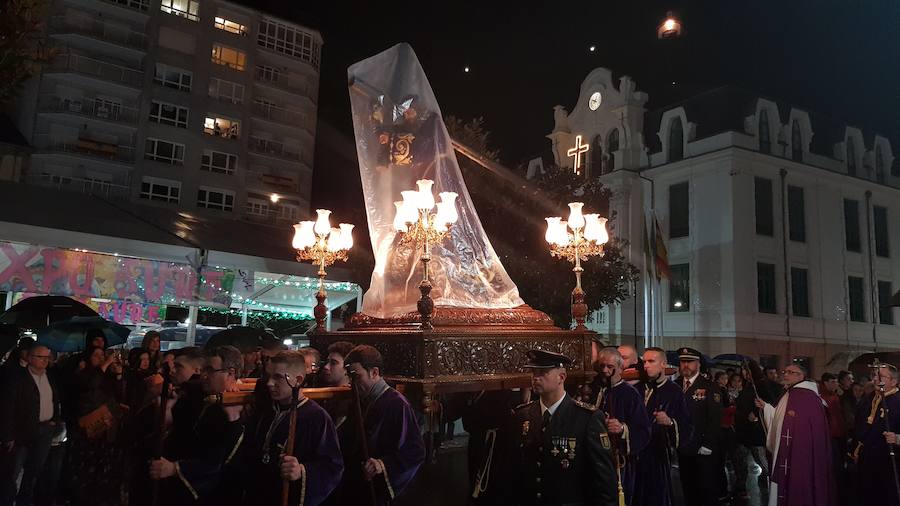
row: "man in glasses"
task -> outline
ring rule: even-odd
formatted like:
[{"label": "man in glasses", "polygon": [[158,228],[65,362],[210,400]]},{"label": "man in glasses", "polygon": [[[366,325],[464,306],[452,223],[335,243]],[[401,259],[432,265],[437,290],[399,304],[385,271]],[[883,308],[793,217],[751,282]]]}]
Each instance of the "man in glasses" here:
[{"label": "man in glasses", "polygon": [[836,498],[833,475],[830,435],[824,401],[819,394],[817,384],[808,379],[808,371],[799,363],[793,363],[784,369],[782,379],[785,391],[775,407],[758,398],[755,403],[763,412],[763,420],[767,430],[767,447],[773,456],[770,477],[769,505],[790,504],[801,504],[813,506],[830,506]]},{"label": "man in glasses", "polygon": [[[247,423],[246,432],[247,437],[233,468],[242,475],[244,503],[250,505],[281,505],[282,484],[286,481],[290,484],[288,505],[318,506],[328,497],[340,481],[343,470],[343,461],[336,431],[329,415],[315,402],[303,396],[301,389],[297,393],[296,404],[292,406],[293,391],[303,383],[307,371],[303,352],[285,350],[271,359],[266,385],[273,404],[273,410],[255,413]],[[296,417],[295,441],[292,448],[286,448],[292,417]]]},{"label": "man in glasses", "polygon": [[856,413],[854,434],[850,449],[850,457],[857,462],[857,496],[860,504],[881,504],[896,505],[900,503],[897,491],[898,479],[894,465],[890,460],[897,458],[890,455],[890,445],[894,445],[894,454],[900,454],[897,434],[900,430],[900,395],[897,395],[900,376],[896,367],[889,364],[873,364],[876,388],[875,392],[867,395],[860,403]]},{"label": "man in glasses", "polygon": [[162,480],[169,479],[165,484],[167,503],[186,504],[195,501],[211,504],[227,500],[232,489],[222,479],[222,471],[237,451],[242,439],[243,429],[240,419],[241,406],[223,406],[222,395],[233,388],[243,367],[243,356],[239,350],[231,346],[223,346],[205,350],[203,365],[200,369],[204,395],[198,417],[188,420],[178,420],[179,412],[173,409],[173,438],[182,442],[180,447],[169,447],[165,457],[152,461],[150,467],[151,479]]},{"label": "man in glasses", "polygon": [[[43,468],[49,454],[52,440],[57,430],[60,419],[58,387],[46,372],[50,359],[50,351],[46,346],[34,345],[28,355],[28,365],[10,377],[3,393],[4,412],[0,424],[0,439],[3,451],[13,458],[12,475],[4,476],[1,504],[32,504],[33,494],[36,481]],[[16,480],[22,472],[21,483],[17,491]]]}]

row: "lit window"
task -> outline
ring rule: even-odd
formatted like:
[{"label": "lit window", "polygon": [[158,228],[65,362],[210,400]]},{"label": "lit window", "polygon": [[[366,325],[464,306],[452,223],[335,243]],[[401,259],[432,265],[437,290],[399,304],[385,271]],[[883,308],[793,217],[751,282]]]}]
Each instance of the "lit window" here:
[{"label": "lit window", "polygon": [[318,69],[320,54],[320,46],[311,33],[271,20],[264,20],[260,21],[257,41],[259,45],[271,50],[296,58],[309,63]]},{"label": "lit window", "polygon": [[198,207],[228,211],[232,211],[234,204],[234,192],[214,188],[200,187],[198,190],[197,205]]},{"label": "lit window", "polygon": [[231,48],[217,44],[213,44],[212,50],[211,61],[214,63],[232,68],[236,70],[244,70],[246,63],[246,55],[244,52]]},{"label": "lit window", "polygon": [[192,0],[161,0],[161,4],[160,8],[164,12],[189,19],[193,21],[199,21],[198,10],[199,12],[199,3]]},{"label": "lit window", "polygon": [[238,158],[236,155],[210,150],[204,150],[202,157],[201,167],[205,170],[212,172],[227,174],[233,174],[236,169]]},{"label": "lit window", "polygon": [[181,144],[153,138],[147,138],[145,144],[145,158],[151,160],[159,161],[173,165],[183,165],[184,157],[184,152],[185,146]]},{"label": "lit window", "polygon": [[140,198],[171,203],[179,203],[180,191],[181,183],[176,181],[144,176],[142,180]]},{"label": "lit window", "polygon": [[228,20],[224,18],[220,17],[214,17],[214,24],[215,28],[239,35],[246,35],[247,31],[246,26],[236,22]]},{"label": "lit window", "polygon": [[209,96],[228,103],[239,104],[243,103],[244,91],[244,86],[230,81],[211,77],[209,87]]},{"label": "lit window", "polygon": [[159,123],[182,128],[187,128],[188,116],[188,108],[161,102],[154,101],[151,103],[150,116],[149,120]]},{"label": "lit window", "polygon": [[231,139],[235,139],[239,137],[240,122],[232,119],[217,117],[206,117],[204,125],[204,131],[206,134]]},{"label": "lit window", "polygon": [[188,71],[158,63],[156,64],[154,82],[164,86],[183,91],[191,91],[192,73]]}]

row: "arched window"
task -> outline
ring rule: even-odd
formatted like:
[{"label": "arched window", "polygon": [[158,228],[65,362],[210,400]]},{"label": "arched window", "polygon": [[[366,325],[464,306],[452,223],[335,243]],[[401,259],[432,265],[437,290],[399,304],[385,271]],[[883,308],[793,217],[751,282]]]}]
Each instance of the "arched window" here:
[{"label": "arched window", "polygon": [[848,174],[855,176],[857,169],[857,164],[855,144],[854,140],[851,138],[847,138],[847,148],[846,152],[847,160],[847,166]]},{"label": "arched window", "polygon": [[803,141],[799,121],[795,119],[792,123],[791,141],[792,153],[792,160],[799,162],[803,162],[803,150],[802,143]]},{"label": "arched window", "polygon": [[758,131],[759,143],[759,148],[760,152],[767,154],[771,153],[771,143],[769,123],[766,109],[760,109]]},{"label": "arched window", "polygon": [[613,128],[608,135],[607,142],[608,159],[606,162],[606,167],[605,172],[612,172],[615,168],[615,152],[619,150],[619,132],[617,128]]},{"label": "arched window", "polygon": [[884,164],[884,160],[882,151],[881,146],[876,146],[875,155],[875,171],[876,181],[883,184],[885,181]]},{"label": "arched window", "polygon": [[670,120],[668,142],[668,161],[671,162],[681,160],[683,159],[684,151],[684,136],[681,118],[676,117]]},{"label": "arched window", "polygon": [[602,138],[599,134],[593,138],[588,154],[589,158],[589,177],[596,177],[603,174],[603,155]]}]

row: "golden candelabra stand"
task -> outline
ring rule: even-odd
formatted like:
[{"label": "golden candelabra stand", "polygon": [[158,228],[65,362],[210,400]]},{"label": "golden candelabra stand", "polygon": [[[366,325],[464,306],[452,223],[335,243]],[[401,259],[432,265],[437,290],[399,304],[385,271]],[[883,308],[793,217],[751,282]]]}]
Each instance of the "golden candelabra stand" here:
[{"label": "golden candelabra stand", "polygon": [[565,259],[575,264],[573,269],[576,279],[576,285],[572,293],[572,315],[576,322],[576,330],[587,330],[584,324],[587,313],[587,306],[585,302],[585,294],[581,285],[581,276],[584,269],[580,263],[592,256],[602,256],[604,251],[604,245],[609,239],[606,229],[607,219],[601,217],[597,214],[582,215],[583,203],[579,202],[568,203],[570,214],[568,221],[562,221],[561,217],[546,217],[547,227],[545,238],[550,245],[550,251],[552,256]]},{"label": "golden candelabra stand", "polygon": [[[417,309],[421,316],[421,325],[424,330],[433,330],[432,319],[435,305],[430,295],[432,285],[429,275],[430,250],[432,245],[443,241],[451,227],[459,218],[455,205],[457,194],[453,192],[443,192],[439,194],[441,201],[436,204],[432,192],[433,180],[423,179],[416,182],[418,189],[400,192],[404,200],[395,202],[396,212],[393,227],[401,235],[400,244],[413,243],[422,249],[421,261],[423,265],[423,278],[419,285],[421,297],[417,302]],[[437,211],[432,212],[436,205]]]},{"label": "golden candelabra stand", "polygon": [[333,264],[337,261],[347,261],[348,253],[353,244],[352,233],[354,225],[341,223],[338,228],[332,228],[329,219],[331,210],[317,209],[318,217],[316,221],[303,221],[294,225],[295,233],[291,246],[297,251],[297,262],[308,261],[318,266],[318,289],[316,296],[317,304],[314,309],[314,315],[316,323],[315,331],[320,332],[325,331],[325,322],[329,311],[325,304],[326,294],[324,287],[324,281],[327,274],[325,268]]}]

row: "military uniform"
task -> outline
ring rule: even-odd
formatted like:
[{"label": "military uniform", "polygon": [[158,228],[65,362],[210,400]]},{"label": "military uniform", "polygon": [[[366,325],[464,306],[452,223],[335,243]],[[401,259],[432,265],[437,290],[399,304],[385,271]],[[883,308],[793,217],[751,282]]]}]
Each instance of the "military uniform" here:
[{"label": "military uniform", "polygon": [[[720,492],[715,484],[719,482],[721,449],[719,445],[723,407],[719,386],[699,373],[695,378],[680,378],[677,383],[683,390],[693,428],[691,436],[679,449],[679,472],[686,502],[693,505],[704,506],[712,506],[716,504]],[[680,348],[679,353],[680,360],[701,360],[701,353],[691,348]]]},{"label": "military uniform", "polygon": [[[615,506],[616,502],[616,474],[611,452],[611,443],[607,433],[603,413],[592,406],[575,400],[566,394],[554,406],[546,407],[538,400],[520,406],[514,410],[512,424],[509,430],[510,457],[507,461],[512,467],[510,471],[508,502],[515,505],[589,505]],[[561,355],[529,352],[532,367],[557,367],[571,362]],[[560,357],[562,361],[549,366],[539,365]]]}]

